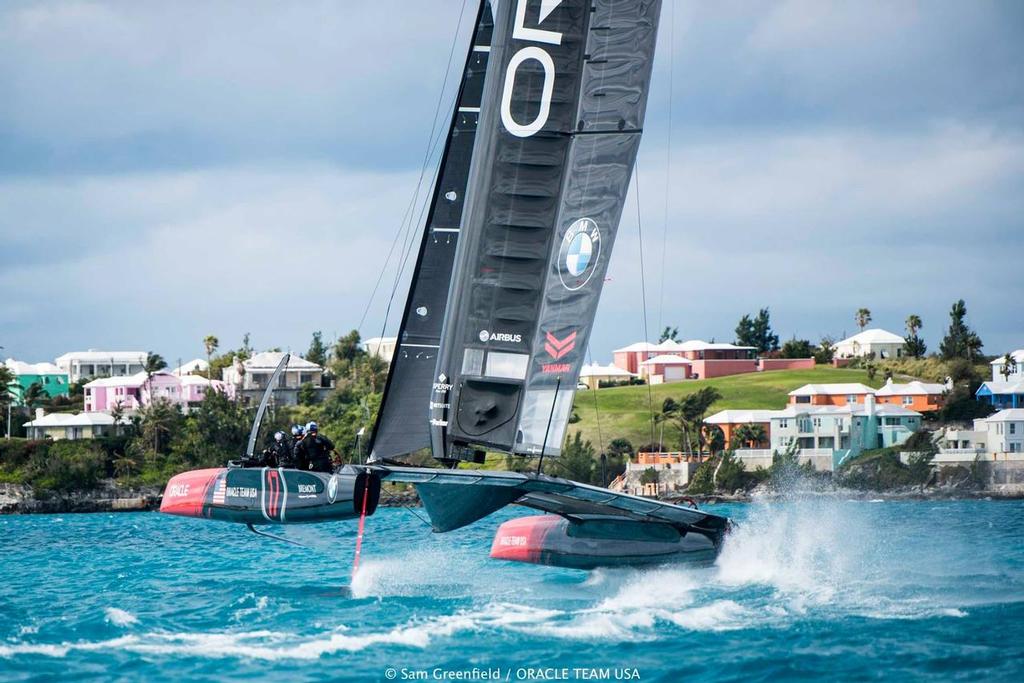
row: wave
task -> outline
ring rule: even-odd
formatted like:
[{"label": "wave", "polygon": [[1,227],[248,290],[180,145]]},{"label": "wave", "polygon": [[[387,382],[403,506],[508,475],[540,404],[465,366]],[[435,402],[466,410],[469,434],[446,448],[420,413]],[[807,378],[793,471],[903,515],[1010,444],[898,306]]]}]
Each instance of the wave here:
[{"label": "wave", "polygon": [[129,612],[115,607],[108,607],[104,609],[106,620],[113,625],[123,627],[133,625],[138,623],[138,618]]}]

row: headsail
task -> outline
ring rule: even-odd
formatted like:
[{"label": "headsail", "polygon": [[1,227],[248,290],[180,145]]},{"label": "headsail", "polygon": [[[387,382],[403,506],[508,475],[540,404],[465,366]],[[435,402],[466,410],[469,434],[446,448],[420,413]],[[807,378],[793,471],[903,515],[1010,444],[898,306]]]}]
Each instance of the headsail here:
[{"label": "headsail", "polygon": [[435,457],[447,460],[469,459],[469,449],[481,447],[526,454],[558,455],[640,139],[655,46],[660,0],[506,0],[497,7],[492,48],[464,215],[431,406],[432,442]]},{"label": "headsail", "polygon": [[493,26],[493,14],[488,0],[482,0],[445,146],[400,327],[381,406],[370,442],[371,459],[387,459],[430,447],[429,428],[424,411],[430,397],[464,203],[465,192],[476,133]]}]

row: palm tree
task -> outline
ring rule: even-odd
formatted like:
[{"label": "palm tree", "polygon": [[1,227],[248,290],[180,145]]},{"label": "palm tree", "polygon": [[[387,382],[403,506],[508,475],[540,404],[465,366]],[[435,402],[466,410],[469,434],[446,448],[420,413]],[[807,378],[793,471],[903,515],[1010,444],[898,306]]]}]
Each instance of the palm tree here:
[{"label": "palm tree", "polygon": [[762,424],[744,424],[737,427],[732,436],[732,448],[750,447],[752,443],[754,447],[759,446],[767,441],[767,434]]},{"label": "palm tree", "polygon": [[153,352],[147,352],[146,360],[143,366],[144,371],[147,377],[146,381],[147,389],[152,401],[152,389],[151,382],[153,375],[167,367],[165,359],[160,355]]},{"label": "palm tree", "polygon": [[905,324],[909,337],[916,337],[918,332],[923,326],[921,318],[917,314],[912,314],[907,317]]},{"label": "palm tree", "polygon": [[862,332],[868,324],[872,321],[872,318],[870,310],[866,308],[859,308],[855,315],[855,321]]},{"label": "palm tree", "polygon": [[22,400],[23,404],[31,409],[37,407],[46,402],[49,398],[40,382],[34,382],[25,390]]},{"label": "palm tree", "polygon": [[1004,377],[1004,381],[1009,381],[1010,376],[1015,372],[1016,361],[1008,351],[1002,361],[1002,365],[1000,372]]},{"label": "palm tree", "polygon": [[207,379],[212,379],[212,356],[219,346],[219,341],[217,337],[213,335],[208,335],[202,340],[206,351],[208,363],[207,374]]}]

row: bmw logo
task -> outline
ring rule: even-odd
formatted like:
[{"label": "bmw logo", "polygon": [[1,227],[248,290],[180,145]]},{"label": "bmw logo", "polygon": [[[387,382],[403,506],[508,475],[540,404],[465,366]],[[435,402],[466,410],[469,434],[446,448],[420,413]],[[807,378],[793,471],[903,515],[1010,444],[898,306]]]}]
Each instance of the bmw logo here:
[{"label": "bmw logo", "polygon": [[337,496],[338,490],[338,476],[335,474],[333,474],[330,479],[327,486],[328,500],[332,505],[335,501]]},{"label": "bmw logo", "polygon": [[601,233],[596,223],[591,218],[580,218],[571,224],[565,232],[559,254],[558,268],[561,281],[564,287],[572,292],[586,285],[593,274],[599,260],[601,245]]}]

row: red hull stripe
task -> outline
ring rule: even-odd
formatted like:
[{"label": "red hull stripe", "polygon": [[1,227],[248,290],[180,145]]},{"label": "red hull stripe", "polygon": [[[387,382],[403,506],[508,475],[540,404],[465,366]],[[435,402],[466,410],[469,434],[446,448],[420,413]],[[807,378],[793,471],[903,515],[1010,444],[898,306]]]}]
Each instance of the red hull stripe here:
[{"label": "red hull stripe", "polygon": [[206,469],[193,471],[177,475],[170,480],[165,489],[160,509],[161,513],[193,517],[204,517],[204,509],[208,492],[219,476],[227,470],[221,469]]},{"label": "red hull stripe", "polygon": [[490,553],[490,558],[539,564],[546,536],[563,521],[559,515],[539,515],[518,518],[504,523],[500,526],[495,536]]}]

